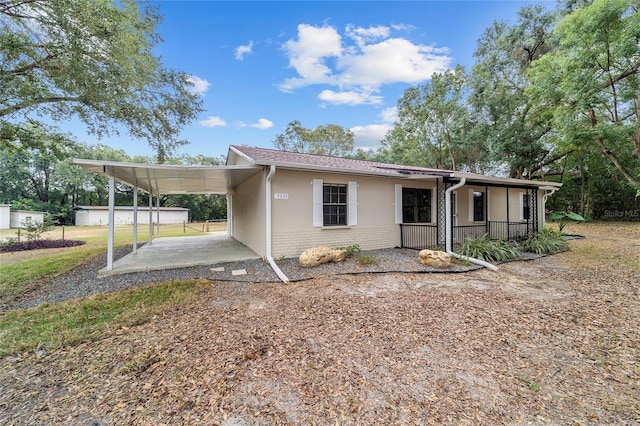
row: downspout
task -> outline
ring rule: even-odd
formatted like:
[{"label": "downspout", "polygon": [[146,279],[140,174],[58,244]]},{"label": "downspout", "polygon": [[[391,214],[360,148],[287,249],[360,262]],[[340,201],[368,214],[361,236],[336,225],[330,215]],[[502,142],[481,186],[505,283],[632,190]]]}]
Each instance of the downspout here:
[{"label": "downspout", "polygon": [[271,164],[269,174],[267,175],[266,182],[266,258],[269,264],[279,278],[284,282],[289,282],[288,278],[277,265],[272,257],[271,249],[272,231],[272,216],[271,201],[272,197],[271,192],[271,180],[276,171],[276,166]]},{"label": "downspout", "polygon": [[446,253],[453,257],[483,266],[497,272],[498,267],[492,264],[482,260],[461,255],[453,252],[451,246],[452,227],[451,218],[451,193],[455,190],[463,186],[466,182],[466,178],[462,177],[459,183],[449,188],[445,192],[445,247]]}]

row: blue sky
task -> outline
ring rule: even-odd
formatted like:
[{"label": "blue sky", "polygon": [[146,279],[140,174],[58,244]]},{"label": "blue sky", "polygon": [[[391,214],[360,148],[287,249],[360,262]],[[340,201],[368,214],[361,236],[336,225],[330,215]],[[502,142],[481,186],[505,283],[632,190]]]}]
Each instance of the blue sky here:
[{"label": "blue sky", "polygon": [[[320,125],[335,124],[351,129],[355,135],[356,148],[376,148],[393,123],[396,103],[407,87],[428,82],[430,75],[462,64],[468,69],[474,64],[473,54],[478,38],[496,19],[516,23],[518,9],[532,2],[516,1],[325,1],[321,2],[247,1],[209,1],[155,0],[164,18],[158,29],[164,41],[157,50],[165,66],[184,71],[190,75],[204,102],[204,113],[181,134],[191,143],[178,149],[177,154],[224,156],[230,144],[241,144],[271,148],[276,135],[283,132],[290,121],[299,119],[304,127],[313,128]],[[154,156],[154,151],[143,141],[132,140],[126,135],[101,140],[85,135],[79,126],[74,132],[77,138],[88,143],[101,142],[134,155]],[[547,8],[554,8],[556,2],[538,2]]]}]

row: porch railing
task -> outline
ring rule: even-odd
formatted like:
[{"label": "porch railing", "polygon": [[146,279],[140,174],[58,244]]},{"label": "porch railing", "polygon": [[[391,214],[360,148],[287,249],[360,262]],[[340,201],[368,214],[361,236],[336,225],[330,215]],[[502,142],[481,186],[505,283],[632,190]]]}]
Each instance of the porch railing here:
[{"label": "porch railing", "polygon": [[405,248],[420,249],[429,248],[438,246],[438,228],[436,225],[420,224],[400,224],[401,236],[401,247]]},{"label": "porch railing", "polygon": [[[519,222],[491,221],[486,224],[478,225],[474,225],[454,226],[452,230],[452,242],[455,246],[461,244],[467,239],[472,239],[479,238],[486,234],[492,239],[497,239],[513,241],[518,241],[526,239],[536,231],[532,222]],[[444,246],[444,242],[438,240],[438,226],[426,224],[400,224],[401,238],[401,247],[406,248],[418,249],[440,247]]]}]

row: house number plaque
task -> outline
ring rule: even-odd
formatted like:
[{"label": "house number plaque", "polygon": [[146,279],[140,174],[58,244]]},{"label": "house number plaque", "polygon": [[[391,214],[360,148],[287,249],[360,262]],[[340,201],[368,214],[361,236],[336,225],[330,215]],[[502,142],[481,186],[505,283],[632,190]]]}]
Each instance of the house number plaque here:
[{"label": "house number plaque", "polygon": [[275,193],[274,196],[275,199],[280,200],[287,200],[289,196],[287,193]]}]

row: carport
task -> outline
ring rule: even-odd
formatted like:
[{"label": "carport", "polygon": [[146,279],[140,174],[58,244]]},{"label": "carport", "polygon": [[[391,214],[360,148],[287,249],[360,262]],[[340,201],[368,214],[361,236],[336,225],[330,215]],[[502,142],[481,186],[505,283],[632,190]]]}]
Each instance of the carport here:
[{"label": "carport", "polygon": [[[148,270],[168,269],[196,265],[209,264],[258,258],[257,254],[233,238],[231,233],[219,233],[194,237],[160,238],[159,209],[159,199],[161,194],[228,194],[231,189],[262,170],[260,166],[179,166],[131,163],[95,160],[75,159],[75,164],[109,178],[109,208],[107,256],[107,266],[99,273],[107,275]],[[115,184],[116,180],[133,188],[134,199],[133,252],[114,263],[114,238]],[[143,247],[137,248],[137,225],[138,189],[148,193],[149,211],[149,240]],[[153,238],[153,197],[157,199],[155,212],[158,218],[157,222],[156,239]],[[232,211],[228,209],[228,222],[232,222]]]}]

